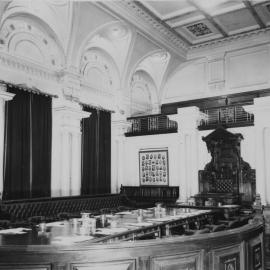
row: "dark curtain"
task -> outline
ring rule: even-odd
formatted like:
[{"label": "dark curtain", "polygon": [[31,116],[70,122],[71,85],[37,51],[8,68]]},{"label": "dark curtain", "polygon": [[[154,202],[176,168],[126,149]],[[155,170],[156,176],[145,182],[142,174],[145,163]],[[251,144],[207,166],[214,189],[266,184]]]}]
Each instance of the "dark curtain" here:
[{"label": "dark curtain", "polygon": [[14,99],[6,103],[5,112],[5,150],[4,173],[4,186],[3,199],[22,199],[26,198],[50,196],[51,182],[51,140],[52,126],[51,103],[51,98],[28,92],[9,86],[8,91],[15,94]]},{"label": "dark curtain", "polygon": [[98,119],[97,110],[88,108],[87,107],[83,109],[91,113],[90,117],[82,119],[82,162],[81,193],[82,195],[91,194],[98,194],[97,175],[97,169],[96,165],[97,157],[97,137],[98,127],[97,129]]},{"label": "dark curtain", "polygon": [[82,172],[81,195],[94,195],[99,194],[110,193],[111,187],[111,119],[111,113],[85,107],[84,110],[90,112],[91,112],[91,116],[82,120]]},{"label": "dark curtain", "polygon": [[98,166],[99,172],[99,192],[102,193],[110,193],[111,191],[111,116],[110,112],[102,111],[100,111],[99,118],[99,155],[98,160],[99,158],[99,168]]},{"label": "dark curtain", "polygon": [[30,104],[31,94],[27,92],[16,89],[12,87],[8,87],[9,92],[16,94],[12,101],[7,102],[5,108],[6,127],[5,130],[5,157],[4,186],[3,199],[14,199],[29,198],[30,194],[30,118]]},{"label": "dark curtain", "polygon": [[32,97],[31,116],[32,114],[32,197],[46,197],[50,196],[51,184],[51,151],[52,129],[52,105],[51,98],[45,96],[33,94]]}]

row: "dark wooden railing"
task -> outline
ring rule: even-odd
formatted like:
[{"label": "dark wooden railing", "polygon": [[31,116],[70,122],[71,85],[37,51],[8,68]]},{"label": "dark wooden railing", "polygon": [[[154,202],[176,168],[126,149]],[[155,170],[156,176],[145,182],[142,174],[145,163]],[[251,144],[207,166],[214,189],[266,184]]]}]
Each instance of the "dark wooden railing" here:
[{"label": "dark wooden railing", "polygon": [[224,125],[227,127],[229,127],[250,126],[254,124],[254,115],[247,112],[246,112],[242,106],[223,106],[225,107],[213,108],[203,110],[201,111],[207,115],[206,119],[201,121],[199,128],[200,130],[213,129],[217,127],[219,125]]},{"label": "dark wooden railing", "polygon": [[135,136],[146,135],[157,134],[172,133],[177,132],[177,124],[175,121],[169,120],[168,116],[166,115],[159,114],[157,115],[152,115],[137,117],[131,117],[127,119],[130,123],[131,121],[131,126],[126,134],[126,136]]},{"label": "dark wooden railing", "polygon": [[128,199],[135,202],[138,207],[141,206],[153,206],[156,202],[165,203],[175,203],[176,201],[179,197],[179,186],[125,186],[121,185],[121,194],[125,194],[126,195]]}]

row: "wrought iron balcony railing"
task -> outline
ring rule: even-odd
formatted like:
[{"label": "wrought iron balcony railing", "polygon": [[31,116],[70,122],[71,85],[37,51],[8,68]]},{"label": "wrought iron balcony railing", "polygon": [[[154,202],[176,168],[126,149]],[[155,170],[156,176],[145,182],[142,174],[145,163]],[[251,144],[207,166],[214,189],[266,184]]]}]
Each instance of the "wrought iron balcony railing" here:
[{"label": "wrought iron balcony railing", "polygon": [[126,136],[135,136],[146,135],[157,134],[172,133],[177,132],[177,124],[175,121],[169,120],[168,116],[166,115],[159,114],[157,115],[153,115],[138,117],[133,117],[126,119],[131,122],[131,126],[126,134]]},{"label": "wrought iron balcony railing", "polygon": [[250,113],[246,112],[242,106],[228,106],[224,107],[214,108],[202,110],[202,112],[206,114],[206,119],[201,120],[201,122],[199,128],[200,130],[216,128],[219,125],[225,125],[228,127],[249,126],[254,124],[254,115]]}]

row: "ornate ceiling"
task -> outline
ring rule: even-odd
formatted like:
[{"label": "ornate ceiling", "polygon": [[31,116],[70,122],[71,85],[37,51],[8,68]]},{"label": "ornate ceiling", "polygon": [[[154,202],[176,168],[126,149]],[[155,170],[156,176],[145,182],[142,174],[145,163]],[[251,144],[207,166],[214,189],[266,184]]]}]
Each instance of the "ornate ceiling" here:
[{"label": "ornate ceiling", "polygon": [[[227,53],[254,47],[258,52],[246,52],[246,56],[232,63],[241,63],[241,67],[250,66],[262,67],[258,73],[260,88],[268,80],[269,74],[267,63],[270,38],[270,1],[252,0],[248,1],[238,0],[143,0],[139,1],[129,0],[102,0],[98,1],[88,0],[0,0],[0,63],[1,79],[16,83],[20,83],[55,92],[74,97],[84,103],[89,101],[114,110],[118,106],[120,112],[134,104],[133,113],[158,112],[160,104],[186,98],[196,98],[230,89],[227,78],[230,70],[231,55]],[[234,73],[241,69],[236,67]],[[179,81],[183,86],[180,90]],[[63,91],[62,83],[66,85]],[[246,76],[251,80],[253,76]]]},{"label": "ornate ceiling", "polygon": [[196,45],[215,40],[223,39],[231,36],[266,28],[270,26],[270,1],[254,0],[189,0],[167,1],[149,1],[141,0],[138,4],[142,7],[160,22],[167,27],[174,33],[186,42],[190,46]]}]

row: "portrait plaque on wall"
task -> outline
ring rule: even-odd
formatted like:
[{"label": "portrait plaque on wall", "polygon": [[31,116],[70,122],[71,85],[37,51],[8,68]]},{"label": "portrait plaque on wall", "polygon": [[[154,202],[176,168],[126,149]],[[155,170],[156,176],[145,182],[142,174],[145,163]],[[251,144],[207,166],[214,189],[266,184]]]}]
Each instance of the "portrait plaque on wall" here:
[{"label": "portrait plaque on wall", "polygon": [[253,247],[253,266],[254,270],[258,270],[261,269],[262,265],[262,256],[261,243],[259,243]]},{"label": "portrait plaque on wall", "polygon": [[140,175],[139,173],[140,181],[140,185],[151,186],[160,186],[169,185],[169,179],[168,156],[168,150],[164,150],[158,149],[156,150],[143,150],[139,151],[139,165]]},{"label": "portrait plaque on wall", "polygon": [[240,266],[239,253],[235,253],[237,254],[233,254],[225,256],[220,258],[220,264],[221,268],[219,269],[226,270],[240,270]]}]

